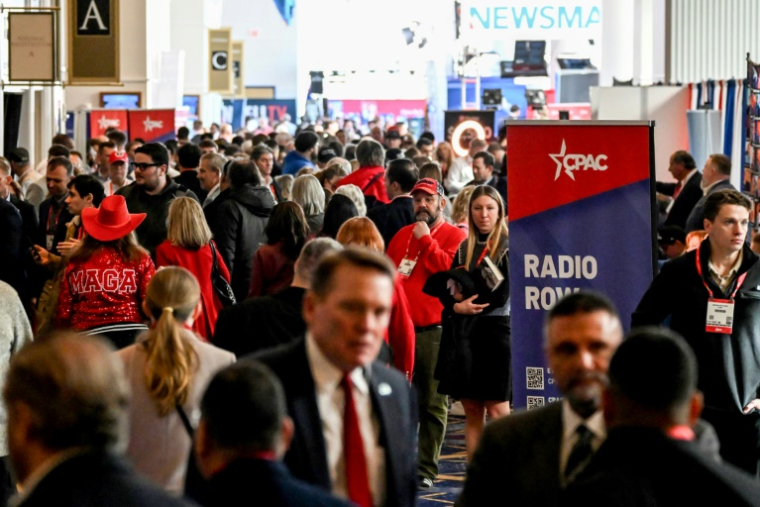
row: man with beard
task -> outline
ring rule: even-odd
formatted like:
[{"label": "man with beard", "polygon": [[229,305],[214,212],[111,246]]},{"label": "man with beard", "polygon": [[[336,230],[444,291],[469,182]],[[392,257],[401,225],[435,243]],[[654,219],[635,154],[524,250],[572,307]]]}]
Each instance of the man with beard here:
[{"label": "man with beard", "polygon": [[624,335],[616,308],[605,296],[589,291],[583,291],[568,296],[561,300],[549,311],[544,329],[546,354],[550,370],[564,399],[560,402],[500,419],[487,426],[469,468],[463,492],[456,505],[461,506],[487,505],[506,493],[513,505],[557,506],[559,491],[576,477],[607,436],[600,404],[606,382],[609,362]]},{"label": "man with beard", "polygon": [[418,390],[420,428],[419,433],[419,486],[425,488],[431,487],[438,473],[438,458],[445,433],[447,417],[447,396],[437,393],[438,381],[433,377],[442,333],[441,322],[442,306],[438,299],[423,293],[423,287],[429,276],[435,273],[449,269],[459,245],[466,237],[465,231],[445,222],[442,211],[446,205],[442,184],[431,178],[423,178],[411,189],[416,223],[405,226],[393,237],[386,252],[398,268],[409,304],[411,316],[414,323],[416,339],[413,382]]}]

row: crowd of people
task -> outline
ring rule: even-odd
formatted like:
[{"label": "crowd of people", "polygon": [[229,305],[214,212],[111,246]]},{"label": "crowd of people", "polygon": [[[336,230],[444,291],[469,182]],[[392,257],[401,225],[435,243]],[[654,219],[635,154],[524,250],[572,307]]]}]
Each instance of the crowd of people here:
[{"label": "crowd of people", "polygon": [[[0,341],[0,374],[4,374],[7,447],[0,446],[0,506],[19,493],[21,505],[181,505],[181,496],[202,505],[243,505],[254,496],[269,505],[414,506],[417,492],[435,486],[451,400],[463,403],[468,473],[459,505],[489,505],[506,494],[518,504],[554,505],[583,498],[601,505],[622,505],[631,498],[672,500],[675,489],[655,472],[644,472],[619,458],[625,452],[635,464],[661,453],[660,468],[678,468],[679,487],[693,474],[704,489],[712,485],[738,506],[760,503],[760,336],[753,319],[760,279],[757,257],[746,244],[749,203],[727,183],[731,161],[713,154],[700,174],[688,152],[674,153],[670,169],[678,185],[658,184],[663,222],[658,234],[665,264],[633,316],[633,326],[659,325],[668,319],[675,333],[644,326],[624,342],[620,315],[603,295],[587,291],[565,297],[548,314],[545,331],[547,361],[564,401],[538,410],[511,415],[512,389],[506,131],[490,143],[465,132],[466,156],[455,157],[451,145],[426,132],[414,140],[403,123],[387,126],[374,122],[363,137],[347,123],[328,121],[291,132],[180,128],[175,141],[151,144],[111,128],[103,138],[89,140],[83,155],[66,135],[56,135],[46,160],[34,164],[24,147],[12,148],[0,162]],[[686,231],[701,239],[689,253]],[[638,498],[620,492],[644,487]],[[732,311],[727,322],[711,314]]]}]

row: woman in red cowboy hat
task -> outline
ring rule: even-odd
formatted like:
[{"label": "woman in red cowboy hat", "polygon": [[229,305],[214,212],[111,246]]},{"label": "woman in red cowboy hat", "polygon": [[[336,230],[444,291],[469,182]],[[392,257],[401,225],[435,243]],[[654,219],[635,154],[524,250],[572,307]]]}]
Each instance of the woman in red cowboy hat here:
[{"label": "woman in red cowboy hat", "polygon": [[99,208],[84,209],[81,216],[85,234],[81,245],[71,256],[63,277],[56,315],[56,328],[69,328],[90,335],[98,334],[107,337],[118,349],[132,344],[136,335],[147,329],[141,307],[148,283],[155,272],[155,267],[147,251],[138,245],[133,232],[144,219],[146,214],[129,214],[124,197],[119,195],[105,197]]}]

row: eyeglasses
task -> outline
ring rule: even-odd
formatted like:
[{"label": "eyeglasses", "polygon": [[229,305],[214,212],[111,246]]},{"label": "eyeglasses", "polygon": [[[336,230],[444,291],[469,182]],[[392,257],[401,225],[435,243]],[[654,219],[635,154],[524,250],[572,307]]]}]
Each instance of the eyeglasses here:
[{"label": "eyeglasses", "polygon": [[140,171],[144,171],[151,167],[155,167],[163,165],[164,164],[152,163],[134,163],[134,167],[135,169],[139,169]]}]

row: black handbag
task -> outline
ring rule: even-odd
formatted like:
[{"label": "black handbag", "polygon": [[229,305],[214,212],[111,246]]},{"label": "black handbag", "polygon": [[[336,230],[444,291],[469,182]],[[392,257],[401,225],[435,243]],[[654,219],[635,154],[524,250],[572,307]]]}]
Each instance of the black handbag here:
[{"label": "black handbag", "polygon": [[230,285],[221,274],[218,267],[216,250],[213,240],[209,244],[211,249],[213,262],[211,279],[213,288],[223,307],[227,307],[236,304],[236,299],[234,294]]}]

